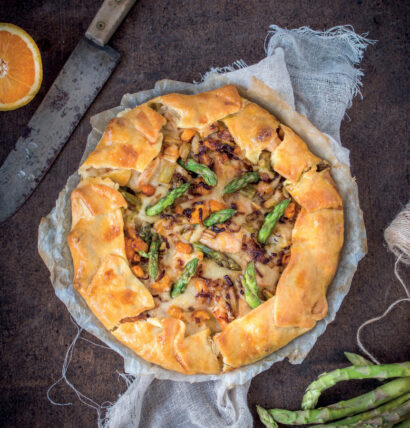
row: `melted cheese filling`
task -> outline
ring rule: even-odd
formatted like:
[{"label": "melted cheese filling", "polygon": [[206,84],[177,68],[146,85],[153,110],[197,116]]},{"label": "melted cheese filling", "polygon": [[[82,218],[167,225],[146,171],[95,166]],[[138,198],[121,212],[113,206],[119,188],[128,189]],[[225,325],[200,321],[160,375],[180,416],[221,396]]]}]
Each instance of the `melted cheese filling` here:
[{"label": "melted cheese filling", "polygon": [[[147,224],[160,235],[163,242],[159,254],[159,275],[154,283],[147,274],[148,261],[144,257],[128,257],[131,268],[137,265],[141,268],[139,278],[154,296],[155,308],[145,312],[139,317],[174,317],[183,320],[187,325],[186,336],[209,327],[212,334],[220,331],[231,321],[246,314],[252,309],[245,300],[241,280],[244,269],[249,261],[254,260],[260,300],[264,301],[275,294],[276,285],[287,261],[290,250],[292,229],[296,213],[288,218],[283,217],[276,225],[265,247],[258,245],[256,237],[266,215],[277,202],[289,197],[283,186],[283,178],[271,170],[261,170],[261,165],[250,164],[223,124],[215,123],[217,131],[206,137],[201,137],[195,132],[189,143],[184,142],[184,130],[175,128],[168,122],[164,132],[164,141],[161,153],[142,175],[133,173],[128,183],[126,190],[137,195],[141,202],[137,210],[130,206],[124,211],[125,233],[127,239],[134,239],[131,235],[138,236],[142,228]],[[214,187],[207,186],[203,179],[195,174],[191,174],[175,162],[178,157],[186,155],[200,163],[205,164],[217,174],[218,184]],[[151,217],[145,214],[146,207],[154,204],[173,188],[180,186],[184,182],[191,182],[190,190],[159,215]],[[240,265],[243,271],[235,271],[220,266],[214,261],[193,250],[193,242],[200,242],[230,257]],[[181,274],[186,263],[194,257],[200,258],[199,267],[183,293],[174,298],[170,297],[170,290]],[[230,195],[222,195],[225,184],[251,170],[259,170],[262,181]],[[237,209],[237,214],[225,223],[207,228],[201,223],[217,207]],[[166,169],[171,171],[171,176],[164,180]],[[182,247],[191,251],[187,253],[181,252]],[[147,190],[147,185],[151,186],[151,196]],[[292,201],[297,211],[299,207]]]}]

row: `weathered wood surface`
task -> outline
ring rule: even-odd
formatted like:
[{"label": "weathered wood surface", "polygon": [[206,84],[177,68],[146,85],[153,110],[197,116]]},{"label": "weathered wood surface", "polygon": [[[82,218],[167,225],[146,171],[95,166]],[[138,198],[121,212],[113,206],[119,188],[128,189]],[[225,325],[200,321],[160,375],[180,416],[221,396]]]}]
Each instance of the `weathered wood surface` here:
[{"label": "weathered wood surface", "polygon": [[[361,263],[353,281],[352,288],[337,316],[302,365],[296,366],[283,362],[254,378],[249,393],[249,404],[254,415],[256,402],[266,406],[298,408],[305,386],[320,373],[344,365],[343,350],[356,351],[355,334],[359,323],[380,312],[402,292],[393,275],[393,256],[387,253],[382,231],[408,199],[408,116],[409,110],[407,1],[357,0],[284,1],[256,0],[224,1],[218,0],[152,1],[140,0],[109,43],[122,54],[122,61],[78,127],[41,184],[23,208],[11,219],[0,227],[1,310],[0,425],[10,427],[40,426],[93,427],[96,421],[96,412],[81,404],[66,386],[57,387],[52,395],[57,401],[72,402],[73,406],[55,407],[46,398],[46,390],[60,375],[64,354],[76,331],[64,306],[56,297],[49,281],[49,274],[37,252],[37,230],[40,219],[50,211],[68,176],[76,170],[90,129],[89,120],[92,115],[118,104],[123,93],[150,88],[159,79],[168,78],[186,81],[196,80],[212,66],[223,66],[241,58],[251,65],[264,57],[263,42],[270,23],[293,29],[305,25],[315,29],[323,29],[342,24],[352,24],[358,33],[370,32],[369,36],[380,41],[367,51],[361,66],[365,73],[362,100],[357,96],[341,129],[342,143],[351,150],[352,170],[357,179],[368,234],[369,254]],[[91,21],[100,4],[90,0],[15,0],[0,2],[0,20],[16,24],[26,29],[38,43],[43,55],[44,81],[40,92],[33,102],[18,111],[0,113],[0,163],[4,160],[59,71]],[[116,373],[123,368],[121,358],[113,352],[79,341],[68,374],[80,390],[98,402],[115,399],[125,386]],[[407,306],[397,307],[386,321],[366,330],[366,344],[385,362],[409,359]],[[327,392],[321,403],[326,404],[365,390],[372,382],[343,384]]]}]

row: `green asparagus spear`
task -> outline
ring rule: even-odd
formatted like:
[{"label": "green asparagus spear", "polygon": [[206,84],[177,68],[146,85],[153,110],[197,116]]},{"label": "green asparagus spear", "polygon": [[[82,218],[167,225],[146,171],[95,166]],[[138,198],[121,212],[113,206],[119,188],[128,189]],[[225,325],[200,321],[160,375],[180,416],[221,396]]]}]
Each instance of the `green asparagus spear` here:
[{"label": "green asparagus spear", "polygon": [[268,151],[262,151],[262,153],[260,155],[258,163],[258,166],[261,171],[271,171],[271,153]]},{"label": "green asparagus spear", "polygon": [[150,245],[149,250],[148,270],[150,278],[155,281],[157,277],[158,273],[158,264],[159,250],[161,243],[161,242],[157,234],[154,234]]},{"label": "green asparagus spear", "polygon": [[271,212],[267,214],[265,218],[264,223],[258,233],[258,242],[261,244],[265,244],[267,240],[272,232],[278,220],[281,218],[290,202],[290,197],[278,203]]},{"label": "green asparagus spear", "polygon": [[149,245],[151,241],[152,238],[151,225],[147,224],[146,225],[142,227],[143,228],[139,231],[139,235],[143,241],[147,243]]},{"label": "green asparagus spear", "polygon": [[194,248],[203,253],[207,257],[215,261],[219,266],[236,271],[240,271],[241,267],[235,261],[225,254],[221,252],[216,251],[201,243],[197,242],[193,244]]},{"label": "green asparagus spear", "polygon": [[258,173],[253,171],[254,172],[249,172],[245,174],[238,178],[236,178],[230,182],[225,186],[223,190],[223,194],[228,194],[233,193],[245,187],[249,184],[258,182],[260,178]]},{"label": "green asparagus spear", "polygon": [[140,256],[145,258],[149,258],[150,255],[148,255],[150,254],[144,251],[137,251],[137,252]]},{"label": "green asparagus spear", "polygon": [[236,210],[231,208],[226,208],[228,209],[223,209],[215,212],[213,213],[204,220],[203,224],[207,227],[209,227],[215,224],[219,224],[223,223],[230,218],[235,215],[237,211]]},{"label": "green asparagus spear", "polygon": [[369,424],[376,423],[376,418],[380,420],[381,424],[379,425],[384,427],[388,423],[396,423],[405,415],[410,412],[410,393],[407,393],[376,408],[359,414],[324,425],[319,425],[318,427],[328,428],[333,427],[357,426],[362,424],[364,422]]},{"label": "green asparagus spear", "polygon": [[254,262],[249,262],[244,271],[244,275],[242,280],[242,284],[244,289],[246,302],[248,303],[250,307],[255,308],[262,303],[258,297],[258,288],[256,280],[256,274],[255,269]]},{"label": "green asparagus spear", "polygon": [[408,419],[402,420],[404,421],[394,426],[396,428],[410,428],[410,418],[406,418]]},{"label": "green asparagus spear", "polygon": [[198,266],[199,258],[194,258],[185,265],[183,273],[179,277],[177,281],[174,285],[171,293],[171,297],[174,298],[180,294],[183,293],[192,277],[196,272]]},{"label": "green asparagus spear", "polygon": [[120,187],[118,190],[122,195],[128,204],[129,204],[135,207],[135,210],[139,211],[141,207],[142,203],[140,198],[138,196],[131,193]]},{"label": "green asparagus spear", "polygon": [[354,398],[325,407],[312,410],[291,411],[280,409],[271,409],[269,412],[277,422],[290,425],[297,425],[317,423],[324,423],[360,413],[374,408],[400,396],[410,391],[410,377],[396,379],[388,383],[384,384],[372,391]]},{"label": "green asparagus spear", "polygon": [[255,407],[257,408],[257,412],[259,416],[260,420],[265,426],[267,428],[278,428],[278,424],[276,422],[266,409],[258,405]]},{"label": "green asparagus spear", "polygon": [[189,189],[190,183],[184,183],[184,184],[170,191],[167,195],[163,197],[155,204],[146,208],[146,215],[150,216],[154,216],[160,213],[166,208],[174,203],[175,200],[181,196]]},{"label": "green asparagus spear", "polygon": [[256,186],[248,185],[247,186],[241,189],[240,189],[238,193],[245,197],[249,199],[253,199],[255,196],[257,192],[257,191],[255,187]]},{"label": "green asparagus spear", "polygon": [[367,366],[374,365],[372,362],[360,355],[353,353],[348,352],[344,352],[345,357],[346,357],[351,364],[355,366]]},{"label": "green asparagus spear", "polygon": [[318,379],[309,385],[302,400],[302,409],[306,410],[315,408],[318,400],[322,392],[333,386],[340,381],[355,379],[364,379],[375,378],[384,380],[390,378],[410,376],[410,362],[404,363],[364,366],[353,366],[335,370],[328,373],[324,373],[318,377]]},{"label": "green asparagus spear", "polygon": [[216,186],[218,182],[218,178],[216,174],[210,168],[203,164],[199,163],[192,159],[188,159],[185,164],[184,168],[199,175],[204,179],[205,183],[211,186]]}]

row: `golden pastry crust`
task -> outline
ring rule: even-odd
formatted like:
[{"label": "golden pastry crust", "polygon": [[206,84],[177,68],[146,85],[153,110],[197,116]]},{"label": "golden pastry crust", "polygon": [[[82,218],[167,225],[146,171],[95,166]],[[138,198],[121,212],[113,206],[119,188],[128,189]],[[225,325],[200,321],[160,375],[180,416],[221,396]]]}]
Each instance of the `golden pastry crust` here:
[{"label": "golden pastry crust", "polygon": [[111,254],[121,256],[125,259],[123,224],[123,219],[120,210],[113,211],[98,215],[89,219],[83,218],[79,220],[71,231],[68,236],[68,244],[72,255],[74,267],[74,285],[78,290],[87,289],[93,277],[97,271],[102,261],[106,256]]},{"label": "golden pastry crust", "polygon": [[110,330],[117,326],[122,319],[137,316],[142,312],[155,306],[153,297],[143,284],[133,275],[126,260],[120,256],[112,255],[108,255],[102,261],[100,266],[87,289],[82,290],[82,295],[93,312],[106,328]]},{"label": "golden pastry crust", "polygon": [[304,171],[320,163],[321,159],[310,152],[305,142],[292,130],[281,123],[280,128],[283,132],[283,140],[277,149],[272,154],[272,163],[275,171],[287,179],[292,182],[297,182]]},{"label": "golden pastry crust", "polygon": [[277,133],[280,123],[274,116],[261,107],[254,103],[250,103],[244,99],[243,103],[244,107],[241,111],[224,119],[223,120],[238,145],[245,153],[245,155],[252,163],[257,164],[261,151],[265,150],[274,151],[281,141]]},{"label": "golden pastry crust", "polygon": [[91,219],[94,216],[128,206],[122,195],[115,189],[115,185],[111,180],[99,178],[90,178],[81,181],[77,187],[71,194],[72,218],[72,230],[78,222],[81,218]]},{"label": "golden pastry crust", "polygon": [[175,93],[161,96],[152,100],[151,103],[160,103],[176,114],[176,119],[178,127],[185,128],[194,128],[199,130],[212,123],[238,111],[241,107],[242,102],[235,85],[227,85],[211,91],[200,93],[196,95],[187,95]]},{"label": "golden pastry crust", "polygon": [[275,324],[282,327],[291,327],[312,328],[318,320],[323,319],[327,312],[326,292],[335,274],[337,268],[344,235],[343,210],[339,209],[326,209],[310,213],[302,209],[296,221],[292,236],[292,243],[290,260],[277,285],[274,316]]},{"label": "golden pastry crust", "polygon": [[[103,135],[95,150],[90,155],[79,169],[80,175],[84,178],[88,176],[91,170],[109,169],[132,170],[143,172],[150,162],[160,153],[162,142],[162,136],[160,133],[156,141],[151,143],[136,127],[133,121],[133,117],[129,118],[126,115],[122,117],[116,117],[109,122]],[[133,113],[132,109],[129,114]]]},{"label": "golden pastry crust", "polygon": [[208,329],[185,338],[185,326],[184,322],[173,318],[167,318],[159,319],[157,318],[121,324],[119,328],[113,332],[115,337],[133,350],[140,356],[146,360],[159,365],[167,369],[186,374],[200,373],[209,374],[214,374],[220,371],[221,366],[214,352],[213,352]]},{"label": "golden pastry crust", "polygon": [[327,208],[333,208],[337,209],[342,207],[342,201],[328,169],[317,173],[316,168],[313,168],[303,174],[297,183],[285,182],[286,188],[299,205],[306,209],[306,211],[311,212]]},{"label": "golden pastry crust", "polygon": [[147,105],[147,104],[143,104],[137,107],[122,115],[122,116],[130,121],[141,134],[143,134],[148,141],[153,144],[157,142],[160,132],[161,128],[165,125],[166,119],[161,115]]},{"label": "golden pastry crust", "polygon": [[[115,337],[147,361],[184,374],[213,374],[222,371],[222,358],[225,371],[259,360],[315,326],[327,313],[326,291],[336,272],[343,241],[343,205],[326,163],[312,153],[302,139],[263,108],[242,98],[232,84],[211,91],[194,95],[172,94],[161,96],[131,110],[123,112],[109,123],[100,142],[79,169],[83,179],[72,194],[72,228],[68,240],[74,263],[74,284],[93,312]],[[264,247],[254,240],[265,216],[279,201],[289,197],[292,201]],[[152,218],[146,215],[146,207],[155,203],[169,191],[188,181],[191,189],[170,210]],[[214,189],[200,177],[192,177],[175,163],[179,157],[187,160],[186,147],[192,157],[214,171],[219,180]],[[256,264],[259,306],[252,309],[241,293],[241,280],[245,266],[252,260]],[[153,280],[147,273],[149,241],[143,239],[143,229],[146,225],[161,241],[160,257],[164,267]],[[250,170],[259,172],[258,183],[232,195],[223,195],[224,185]],[[191,259],[197,259],[199,268],[178,297],[170,299],[171,288]],[[229,207],[235,209],[236,215],[225,224],[210,228],[204,226],[204,220],[210,213]],[[230,265],[217,265],[193,245],[194,241],[230,256]],[[118,189],[119,185],[125,187],[142,205],[131,209]],[[251,200],[256,191],[258,199]]]},{"label": "golden pastry crust", "polygon": [[242,317],[231,322],[223,332],[216,335],[214,339],[222,355],[226,370],[242,366],[256,361],[287,345],[290,341],[306,332],[310,328],[284,327],[278,327],[273,320],[274,316],[275,301],[275,297],[273,297]]}]

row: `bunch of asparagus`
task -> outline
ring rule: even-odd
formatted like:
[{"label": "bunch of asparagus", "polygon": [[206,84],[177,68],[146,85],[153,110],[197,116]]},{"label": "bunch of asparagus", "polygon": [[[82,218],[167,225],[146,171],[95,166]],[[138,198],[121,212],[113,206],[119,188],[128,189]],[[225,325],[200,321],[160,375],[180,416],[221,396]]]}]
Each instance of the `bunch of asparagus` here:
[{"label": "bunch of asparagus", "polygon": [[[261,421],[267,428],[277,428],[279,422],[286,425],[300,425],[311,424],[315,427],[370,427],[391,427],[410,428],[410,362],[391,364],[375,365],[360,355],[345,352],[345,356],[354,365],[322,374],[313,383],[309,385],[302,400],[302,411],[292,411],[281,409],[266,409],[257,405],[257,411]],[[321,393],[340,381],[355,379],[369,379],[374,378],[381,380],[396,378],[391,381],[380,386],[374,390],[351,399],[320,408],[315,408]]]}]

